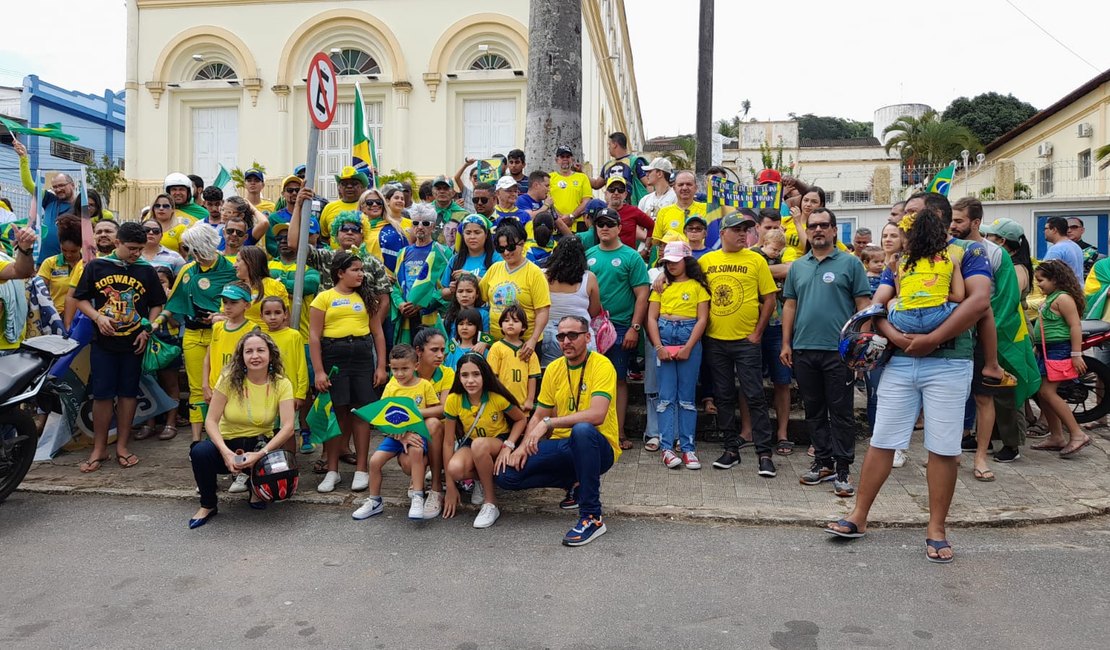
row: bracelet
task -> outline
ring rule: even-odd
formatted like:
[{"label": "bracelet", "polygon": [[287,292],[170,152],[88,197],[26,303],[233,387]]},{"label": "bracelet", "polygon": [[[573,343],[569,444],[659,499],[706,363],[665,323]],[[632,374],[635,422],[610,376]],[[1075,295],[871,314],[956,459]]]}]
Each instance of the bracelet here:
[{"label": "bracelet", "polygon": [[1082,357],[1084,353],[1080,352],[1077,352],[1073,351],[1070,353],[1072,358],[1078,357]]},{"label": "bracelet", "polygon": [[29,249],[24,249],[17,246],[16,250],[26,256],[31,257],[33,254],[33,248]]},{"label": "bracelet", "polygon": [[512,441],[506,440],[503,441],[503,446],[509,448],[511,451],[516,449],[516,445]]}]

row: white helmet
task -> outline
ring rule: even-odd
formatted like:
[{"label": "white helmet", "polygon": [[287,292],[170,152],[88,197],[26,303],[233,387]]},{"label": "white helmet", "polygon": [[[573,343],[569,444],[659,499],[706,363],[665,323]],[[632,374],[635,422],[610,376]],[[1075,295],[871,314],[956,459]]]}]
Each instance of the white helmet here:
[{"label": "white helmet", "polygon": [[187,175],[179,172],[170,173],[165,179],[164,184],[164,189],[167,193],[171,187],[178,186],[182,186],[187,188],[191,191],[193,186],[191,181]]}]

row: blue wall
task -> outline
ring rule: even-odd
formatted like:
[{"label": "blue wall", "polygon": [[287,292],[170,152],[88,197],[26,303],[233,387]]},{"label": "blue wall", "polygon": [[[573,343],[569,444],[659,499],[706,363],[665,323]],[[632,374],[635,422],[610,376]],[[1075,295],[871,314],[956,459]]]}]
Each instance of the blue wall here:
[{"label": "blue wall", "polygon": [[[121,163],[124,158],[124,93],[107,90],[101,95],[94,95],[68,90],[42,81],[35,75],[29,75],[24,80],[21,102],[22,117],[32,126],[40,126],[54,122],[61,122],[64,131],[80,139],[72,144],[92,150],[94,159],[99,162],[104,154]],[[78,169],[78,163],[51,155],[50,141],[44,138],[26,137],[32,170],[72,171]]]},{"label": "blue wall", "polygon": [[1034,216],[1035,230],[1034,237],[1028,237],[1032,233],[1027,233],[1027,239],[1030,239],[1035,248],[1034,254],[1037,259],[1042,259],[1047,251],[1047,242],[1044,236],[1044,227],[1047,220],[1051,217],[1080,218],[1084,224],[1084,241],[1095,246],[1102,255],[1110,254],[1110,242],[1108,242],[1108,214],[1106,210],[1073,210],[1036,212]]}]

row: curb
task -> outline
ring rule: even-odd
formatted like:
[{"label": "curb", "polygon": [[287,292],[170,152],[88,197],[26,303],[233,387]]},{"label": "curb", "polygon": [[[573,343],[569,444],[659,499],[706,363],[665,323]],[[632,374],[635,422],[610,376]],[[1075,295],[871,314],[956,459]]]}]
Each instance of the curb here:
[{"label": "curb", "polygon": [[[754,526],[771,525],[805,527],[820,527],[846,514],[843,509],[821,517],[810,510],[783,508],[768,510],[756,508],[682,508],[675,506],[651,506],[617,505],[606,508],[606,514],[634,518]],[[947,524],[967,528],[1007,528],[1071,522],[1110,514],[1110,497],[1086,500],[1078,500],[1067,506],[1015,510],[1011,509],[988,513],[950,516]],[[148,490],[103,487],[81,488],[73,486],[23,484],[17,490],[21,492],[50,495],[82,495],[190,500],[197,498],[193,490],[172,489]],[[289,501],[317,505],[351,507],[363,498],[349,491],[342,494],[321,494],[313,491],[296,495]],[[920,528],[927,524],[927,514],[911,514],[897,517],[875,517],[868,522],[868,527],[883,528]],[[553,505],[542,505],[517,502],[498,505],[503,513],[552,515],[566,513]],[[407,507],[407,500],[383,496],[384,503],[391,507]],[[458,512],[462,514],[475,508],[463,503]]]}]

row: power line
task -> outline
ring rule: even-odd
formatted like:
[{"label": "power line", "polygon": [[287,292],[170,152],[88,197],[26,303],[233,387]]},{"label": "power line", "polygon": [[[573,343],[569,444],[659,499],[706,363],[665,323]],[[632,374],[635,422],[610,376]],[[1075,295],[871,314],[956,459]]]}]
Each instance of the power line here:
[{"label": "power line", "polygon": [[1101,73],[1102,69],[1095,65],[1079,54],[1050,32],[1022,10],[1010,0],[1005,0],[1011,7],[1028,20],[1035,26],[1057,43],[1080,60],[1085,63],[1097,72]]}]

